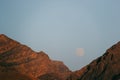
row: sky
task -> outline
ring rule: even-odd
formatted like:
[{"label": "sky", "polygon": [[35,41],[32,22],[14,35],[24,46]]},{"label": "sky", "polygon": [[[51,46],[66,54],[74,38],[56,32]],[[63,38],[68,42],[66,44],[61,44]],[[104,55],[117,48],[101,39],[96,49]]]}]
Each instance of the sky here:
[{"label": "sky", "polygon": [[51,59],[63,61],[65,65],[67,65],[72,71],[77,70],[90,63],[91,61],[104,54],[106,50],[114,44],[120,41],[120,0],[0,0],[0,34],[4,34],[15,40],[32,48],[35,52],[43,51],[48,54]]}]

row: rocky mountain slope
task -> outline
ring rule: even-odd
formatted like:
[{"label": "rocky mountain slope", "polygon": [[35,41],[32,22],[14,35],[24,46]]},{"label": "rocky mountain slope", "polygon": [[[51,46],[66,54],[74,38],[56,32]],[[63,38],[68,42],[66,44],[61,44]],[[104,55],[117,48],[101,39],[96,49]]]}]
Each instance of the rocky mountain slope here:
[{"label": "rocky mountain slope", "polygon": [[74,72],[72,72],[65,66],[63,62],[50,59],[48,55],[42,51],[38,52],[33,51],[32,49],[14,40],[13,40],[6,36],[2,34],[0,34],[0,80],[120,80],[120,42],[114,45],[105,52],[105,54],[96,59],[81,69]]},{"label": "rocky mountain slope", "polygon": [[[25,45],[21,44],[18,42],[9,38],[6,36],[2,34],[0,36],[0,80],[5,80],[6,77],[2,77],[5,76],[14,76],[12,75],[16,74],[15,77],[14,75],[15,79],[16,80],[17,76],[16,75],[19,74],[21,74],[17,77],[19,78],[19,76],[23,76],[23,74],[26,80],[27,80],[26,77],[28,77],[32,79],[33,80],[38,80],[39,77],[40,79],[40,76],[45,75],[49,73],[50,74],[54,74],[60,78],[61,80],[65,80],[69,74],[72,72],[62,63],[64,62],[52,60],[48,57],[49,56],[42,51],[40,52],[35,52]],[[9,78],[8,80],[10,80]],[[8,74],[5,74],[6,73]]]},{"label": "rocky mountain slope", "polygon": [[73,72],[69,78],[66,80],[120,80],[120,42],[118,42],[118,43],[114,45],[106,51],[104,55],[91,62],[90,64],[84,67],[80,70]]}]

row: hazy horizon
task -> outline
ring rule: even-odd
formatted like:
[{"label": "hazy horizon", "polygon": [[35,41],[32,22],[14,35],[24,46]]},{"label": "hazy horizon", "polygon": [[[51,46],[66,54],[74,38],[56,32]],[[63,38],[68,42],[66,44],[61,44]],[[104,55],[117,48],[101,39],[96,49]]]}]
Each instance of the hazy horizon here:
[{"label": "hazy horizon", "polygon": [[4,34],[13,39],[32,48],[35,51],[43,51],[47,53],[51,59],[63,61],[71,70],[77,70],[90,63],[91,61],[104,54],[106,50],[114,44],[120,41],[120,36],[119,38],[120,30],[120,1],[118,0],[0,0],[0,34]]}]

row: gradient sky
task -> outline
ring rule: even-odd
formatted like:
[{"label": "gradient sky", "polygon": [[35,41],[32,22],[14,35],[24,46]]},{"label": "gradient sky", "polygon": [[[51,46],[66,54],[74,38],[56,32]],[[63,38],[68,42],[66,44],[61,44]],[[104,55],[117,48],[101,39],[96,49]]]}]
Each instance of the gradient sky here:
[{"label": "gradient sky", "polygon": [[[100,56],[111,46],[119,41],[120,41],[120,0],[0,0],[0,33],[5,34],[10,37],[22,43],[27,45],[36,51],[41,51],[41,50],[47,53],[50,57],[50,58],[62,61],[72,70],[76,70],[81,68],[89,63],[96,58]],[[82,56],[79,56],[78,51],[82,51]]]}]

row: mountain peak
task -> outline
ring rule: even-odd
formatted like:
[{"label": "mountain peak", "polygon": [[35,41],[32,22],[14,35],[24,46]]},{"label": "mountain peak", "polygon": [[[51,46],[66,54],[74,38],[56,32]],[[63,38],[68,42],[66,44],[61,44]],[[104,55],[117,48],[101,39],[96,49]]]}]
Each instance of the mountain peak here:
[{"label": "mountain peak", "polygon": [[7,35],[1,34],[0,33],[0,37],[5,36]]},{"label": "mountain peak", "polygon": [[0,46],[4,43],[15,42],[13,43],[18,43],[18,42],[14,40],[3,34],[0,34]]},{"label": "mountain peak", "polygon": [[[39,52],[36,52],[34,51],[30,48],[25,45],[22,44],[10,38],[3,34],[0,34],[0,80],[2,76],[6,76],[7,78],[7,76],[3,74],[5,73],[12,72],[9,74],[12,74],[17,73],[22,74],[29,77],[35,78],[35,79],[36,80],[36,78],[39,78],[43,75],[47,75],[49,73],[56,74],[57,76],[61,76],[60,78],[63,80],[65,80],[67,77],[71,72],[66,66],[67,65],[62,64],[58,61],[54,61],[50,59],[48,55],[44,52],[43,51]],[[5,78],[2,79],[5,80]],[[12,77],[11,75],[10,77]]]},{"label": "mountain peak", "polygon": [[7,42],[9,39],[6,35],[2,34],[0,34],[0,45],[3,43]]},{"label": "mountain peak", "polygon": [[0,54],[10,50],[20,44],[18,43],[20,42],[18,42],[14,40],[13,40],[5,35],[4,34],[0,34]]},{"label": "mountain peak", "polygon": [[[80,70],[73,72],[71,72],[63,62],[50,59],[48,55],[44,52],[43,51],[37,52],[34,51],[30,48],[10,38],[3,34],[0,34],[0,80],[2,76],[2,80],[6,80],[5,78],[8,77],[13,77],[17,72],[18,76],[19,77],[15,76],[15,79],[10,78],[13,80],[21,79],[20,77],[25,78],[22,80],[26,80],[30,78],[33,80],[53,80],[89,80],[119,80],[120,78],[120,41],[108,49],[103,55],[96,59],[86,66],[84,67]],[[8,80],[10,79],[6,79]],[[9,75],[6,75],[7,74]],[[5,76],[7,77],[4,77]]]},{"label": "mountain peak", "polygon": [[5,35],[4,34],[0,34],[0,41],[4,41],[13,40],[11,39]]}]

